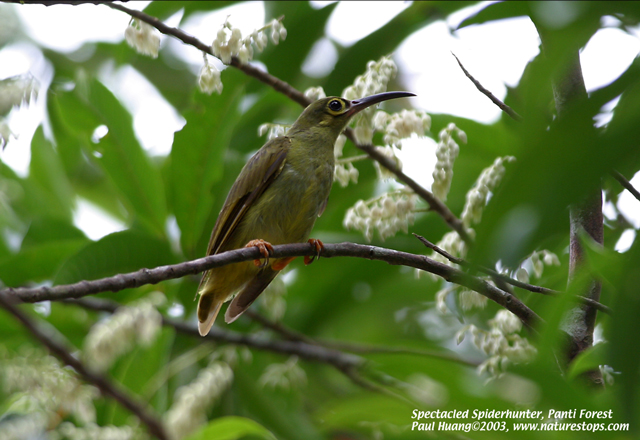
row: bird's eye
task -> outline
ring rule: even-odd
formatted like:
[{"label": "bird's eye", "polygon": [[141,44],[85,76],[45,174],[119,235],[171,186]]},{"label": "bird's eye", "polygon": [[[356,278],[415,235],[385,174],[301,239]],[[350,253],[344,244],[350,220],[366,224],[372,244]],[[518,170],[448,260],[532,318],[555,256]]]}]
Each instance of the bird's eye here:
[{"label": "bird's eye", "polygon": [[338,100],[333,100],[329,102],[328,107],[331,110],[335,112],[342,110],[343,106],[341,102]]}]

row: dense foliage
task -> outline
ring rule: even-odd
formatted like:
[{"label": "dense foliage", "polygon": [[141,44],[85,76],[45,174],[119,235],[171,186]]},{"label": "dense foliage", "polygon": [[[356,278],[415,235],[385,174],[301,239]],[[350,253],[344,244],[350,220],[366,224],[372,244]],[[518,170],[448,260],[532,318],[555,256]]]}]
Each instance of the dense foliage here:
[{"label": "dense foliage", "polygon": [[[640,65],[637,58],[620,78],[571,106],[561,121],[554,120],[552,78],[565,67],[567,56],[583,47],[602,26],[602,17],[613,16],[621,29],[638,24],[640,8],[633,2],[585,2],[557,28],[548,28],[529,2],[507,2],[490,5],[463,23],[462,27],[528,14],[545,33],[553,48],[532,60],[517,87],[509,90],[505,101],[523,117],[519,122],[506,115],[490,126],[448,115],[431,115],[430,137],[434,138],[453,121],[470,143],[458,156],[446,206],[460,218],[467,193],[481,173],[499,157],[514,156],[475,228],[475,244],[466,258],[492,267],[498,260],[514,274],[531,252],[547,250],[558,256],[559,265],[546,265],[538,278],[528,259],[531,283],[564,292],[555,298],[515,288],[515,294],[544,320],[533,330],[510,328],[509,344],[531,344],[538,354],[488,368],[490,349],[482,351],[472,343],[497,328],[500,306],[490,301],[483,307],[466,307],[462,295],[441,279],[415,275],[414,269],[356,258],[323,258],[306,268],[297,260],[288,274],[251,309],[310,341],[341,351],[344,359],[357,359],[357,367],[338,368],[325,361],[244,344],[243,333],[259,341],[286,339],[286,334],[247,316],[221,329],[218,343],[168,325],[185,322],[195,328],[195,292],[200,278],[193,276],[92,297],[109,300],[101,306],[56,302],[19,306],[51,339],[62,340],[77,358],[106,375],[133,399],[143,402],[179,437],[190,430],[191,439],[270,438],[287,439],[413,439],[428,434],[411,430],[413,410],[508,410],[612,410],[613,419],[574,419],[567,422],[626,423],[638,433],[640,416],[640,344],[638,336],[640,240],[622,254],[612,249],[623,232],[633,228],[620,212],[606,222],[603,248],[585,242],[587,260],[575,283],[567,289],[569,229],[569,207],[601,184],[607,201],[615,204],[624,188],[610,174],[615,169],[629,178],[640,169],[637,121],[640,114]],[[39,127],[32,140],[29,174],[23,178],[0,161],[0,279],[5,287],[70,284],[202,257],[222,202],[248,156],[265,142],[256,132],[263,122],[293,122],[302,108],[286,96],[231,66],[222,72],[223,93],[208,95],[197,89],[197,75],[163,48],[156,60],[138,53],[125,43],[93,43],[79,56],[40,49],[53,67],[52,86],[46,91],[48,128]],[[52,358],[12,315],[2,310],[0,429],[9,438],[106,438],[109,426],[115,439],[145,436],[147,429],[116,401],[104,397]],[[379,29],[349,47],[339,47],[336,68],[324,78],[307,78],[300,69],[315,42],[322,37],[335,4],[316,9],[306,2],[265,2],[266,21],[283,16],[288,39],[253,55],[273,75],[299,90],[321,85],[328,94],[338,94],[364,72],[368,61],[390,54],[408,35],[472,2],[415,2]],[[167,156],[153,156],[139,145],[128,109],[98,77],[104,64],[130,65],[149,81],[186,121]],[[590,276],[603,280],[601,303],[611,307],[611,314],[597,314],[604,341],[583,352],[565,371],[557,360],[565,349],[561,321]],[[358,184],[334,185],[330,201],[312,234],[326,243],[367,242],[360,232],[343,228],[345,213],[359,200],[379,195],[390,186],[379,181],[372,161],[360,161]],[[410,232],[437,243],[451,228],[421,200],[412,226],[384,240],[373,234],[374,245],[416,254],[432,255]],[[126,224],[126,229],[93,241],[72,223],[78,198],[85,199]],[[143,12],[164,21],[181,10],[183,20],[236,2],[152,2]],[[517,432],[439,432],[443,437],[487,438],[587,438],[584,432]],[[604,389],[594,389],[580,379],[582,372],[602,366],[608,380]],[[620,96],[611,121],[598,129],[591,123],[603,106]],[[27,434],[17,428],[22,421],[42,432]],[[602,433],[606,438],[631,438],[631,432]],[[348,141],[344,157],[363,154]],[[112,314],[113,302],[133,307]],[[95,136],[100,126],[107,126],[106,136]],[[162,324],[156,310],[173,321]],[[407,89],[395,81],[389,90]],[[401,109],[391,102],[388,111]]]}]

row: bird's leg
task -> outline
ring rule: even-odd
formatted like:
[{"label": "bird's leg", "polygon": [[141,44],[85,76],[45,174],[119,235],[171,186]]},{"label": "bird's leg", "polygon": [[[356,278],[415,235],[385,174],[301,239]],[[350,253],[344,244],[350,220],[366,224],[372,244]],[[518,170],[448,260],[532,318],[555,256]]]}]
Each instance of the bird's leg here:
[{"label": "bird's leg", "polygon": [[257,247],[263,256],[265,261],[263,262],[259,259],[254,259],[254,265],[258,267],[266,267],[268,264],[270,255],[273,251],[273,246],[268,242],[262,239],[255,239],[248,242],[244,247]]},{"label": "bird's leg", "polygon": [[316,255],[314,256],[306,256],[304,257],[304,261],[305,265],[309,265],[310,264],[314,261],[316,257],[319,258],[320,256],[320,252],[324,249],[324,245],[321,240],[317,239],[309,239],[308,242],[309,243],[315,246],[316,250]]}]

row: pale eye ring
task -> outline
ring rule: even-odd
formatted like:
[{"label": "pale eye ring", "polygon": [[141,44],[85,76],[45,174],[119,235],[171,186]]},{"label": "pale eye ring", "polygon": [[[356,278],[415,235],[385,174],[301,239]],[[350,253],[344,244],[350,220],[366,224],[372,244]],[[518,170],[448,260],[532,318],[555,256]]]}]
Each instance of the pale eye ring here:
[{"label": "pale eye ring", "polygon": [[338,100],[333,100],[328,104],[329,109],[335,112],[342,110],[343,107],[341,102]]}]

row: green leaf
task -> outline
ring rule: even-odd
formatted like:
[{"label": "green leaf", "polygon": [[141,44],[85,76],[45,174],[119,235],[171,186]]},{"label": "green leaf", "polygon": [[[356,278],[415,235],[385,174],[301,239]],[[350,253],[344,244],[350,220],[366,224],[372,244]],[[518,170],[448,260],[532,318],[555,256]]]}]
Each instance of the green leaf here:
[{"label": "green leaf", "polygon": [[[158,235],[163,235],[166,212],[164,189],[158,169],[154,167],[148,157],[139,144],[133,131],[131,116],[110,91],[102,84],[94,79],[85,80],[81,78],[72,92],[58,91],[57,99],[61,108],[60,116],[65,117],[65,123],[68,129],[75,133],[76,139],[99,165],[117,189],[128,211],[152,232]],[[101,125],[105,125],[109,131],[97,144],[91,140],[94,130]]]},{"label": "green leaf", "polygon": [[475,14],[462,21],[458,27],[460,29],[472,25],[482,24],[493,21],[524,16],[528,16],[531,11],[529,2],[517,1],[508,1],[506,2],[498,2],[490,4]]},{"label": "green leaf", "polygon": [[144,12],[161,20],[165,20],[180,10],[184,10],[184,15],[183,19],[196,12],[209,12],[227,7],[237,3],[239,3],[234,1],[219,1],[213,2],[191,1],[173,1],[169,2],[165,1],[153,1],[144,10]]},{"label": "green leaf", "polygon": [[65,260],[82,248],[87,244],[88,239],[73,239],[69,240],[53,240],[40,244],[28,247],[17,254],[9,257],[0,263],[0,278],[5,285],[15,287],[24,285],[30,282],[40,282],[52,278]]},{"label": "green leaf", "polygon": [[31,158],[29,170],[29,176],[25,184],[33,189],[30,193],[30,201],[38,215],[47,215],[71,220],[74,201],[72,190],[60,159],[50,142],[45,139],[42,126],[39,126],[34,135],[31,145]]},{"label": "green leaf", "polygon": [[270,440],[275,440],[276,438],[271,432],[256,422],[248,418],[232,416],[228,416],[213,420],[197,432],[185,438],[185,440],[232,440],[241,439],[249,435],[256,436],[263,439]]},{"label": "green leaf", "polygon": [[68,240],[88,240],[83,232],[68,221],[47,217],[38,217],[31,222],[27,233],[23,239],[21,248],[24,250],[28,247],[51,241]]},{"label": "green leaf", "polygon": [[568,377],[575,378],[581,374],[591,370],[598,370],[599,366],[606,364],[606,353],[607,351],[605,343],[600,343],[595,345],[594,345],[580,353],[572,362],[567,373]]},{"label": "green leaf", "polygon": [[224,71],[225,90],[223,94],[209,96],[195,91],[193,107],[185,113],[186,124],[175,136],[171,152],[168,172],[171,191],[172,208],[181,232],[182,251],[187,255],[194,256],[206,228],[207,221],[211,214],[214,201],[213,187],[222,177],[225,166],[224,157],[239,114],[238,107],[246,77],[238,72]]},{"label": "green leaf", "polygon": [[168,242],[142,232],[134,230],[127,230],[108,235],[96,242],[92,242],[66,261],[57,274],[54,281],[55,284],[67,284],[85,280],[92,280],[123,273],[131,272],[146,268],[150,268],[173,263],[175,259],[172,253]]},{"label": "green leaf", "polygon": [[[265,2],[266,21],[283,16],[285,17],[283,23],[290,37],[276,45],[269,45],[264,54],[256,57],[262,62],[269,66],[269,70],[271,74],[287,82],[293,82],[301,76],[301,67],[316,41],[323,36],[327,20],[335,8],[337,2],[318,10],[313,8],[309,2]],[[305,38],[296,38],[300,35],[305,35]]]}]

